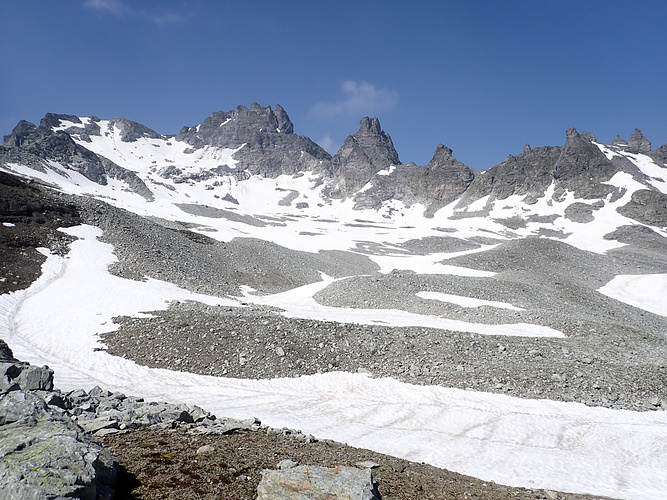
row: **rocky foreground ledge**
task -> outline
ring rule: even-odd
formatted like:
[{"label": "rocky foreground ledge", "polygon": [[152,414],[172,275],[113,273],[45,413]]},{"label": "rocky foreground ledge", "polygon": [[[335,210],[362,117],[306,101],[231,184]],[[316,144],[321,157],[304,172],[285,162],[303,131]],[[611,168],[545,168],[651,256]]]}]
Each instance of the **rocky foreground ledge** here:
[{"label": "rocky foreground ledge", "polygon": [[321,441],[297,431],[264,427],[257,419],[239,420],[219,418],[196,406],[146,401],[142,398],[107,391],[98,387],[65,393],[53,388],[53,370],[18,361],[6,343],[0,340],[0,499],[25,500],[77,498],[96,500],[117,498],[170,499],[209,498],[241,498],[301,500],[339,499],[366,500],[393,498],[399,500],[441,498],[557,499],[579,500],[599,497],[502,486],[423,464],[418,464],[329,441]]},{"label": "rocky foreground ledge", "polygon": [[[100,445],[98,439],[113,434],[127,432],[145,427],[154,430],[181,428],[189,432],[206,435],[261,430],[268,434],[287,433],[301,437],[305,442],[313,441],[314,437],[284,429],[274,429],[264,426],[256,419],[240,420],[220,419],[197,406],[191,408],[185,405],[160,402],[148,402],[141,398],[108,391],[95,387],[89,391],[79,390],[63,393],[53,387],[53,370],[46,366],[38,367],[17,360],[5,342],[0,339],[0,481],[0,498],[24,499],[59,498],[112,499],[114,495],[118,461]],[[268,474],[273,484],[263,485],[264,498],[272,498],[270,490],[283,483],[279,476]],[[370,495],[359,498],[375,498]],[[292,469],[288,474],[295,476]]]}]

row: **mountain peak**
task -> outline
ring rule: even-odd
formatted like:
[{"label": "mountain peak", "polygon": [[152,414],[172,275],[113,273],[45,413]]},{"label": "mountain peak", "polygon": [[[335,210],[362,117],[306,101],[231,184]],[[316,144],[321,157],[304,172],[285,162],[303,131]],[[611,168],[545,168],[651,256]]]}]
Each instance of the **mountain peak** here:
[{"label": "mountain peak", "polygon": [[453,152],[452,149],[442,144],[438,144],[431,160],[428,165],[430,167],[435,167],[449,161],[452,157]]},{"label": "mountain peak", "polygon": [[371,135],[385,135],[381,128],[379,120],[377,117],[369,118],[371,117],[363,117],[360,123],[360,128],[356,135]]},{"label": "mountain peak", "polygon": [[635,128],[634,132],[630,138],[628,142],[628,151],[632,153],[648,153],[651,149],[651,144],[649,140],[645,138],[645,137],[639,128]]},{"label": "mountain peak", "polygon": [[110,126],[114,126],[117,127],[120,133],[121,141],[126,142],[133,142],[142,137],[157,139],[163,137],[153,130],[137,122],[121,117],[116,117],[110,122]]},{"label": "mountain peak", "polygon": [[612,145],[614,146],[621,147],[626,147],[628,146],[628,142],[625,140],[619,135],[617,135],[615,139],[612,141]]},{"label": "mountain peak", "polygon": [[399,165],[400,161],[390,136],[383,131],[377,118],[364,117],[361,121],[359,130],[353,135],[348,136],[343,144],[332,160],[332,168],[334,176],[343,194],[348,195],[354,194],[366,184],[375,173],[386,169],[392,165]]}]

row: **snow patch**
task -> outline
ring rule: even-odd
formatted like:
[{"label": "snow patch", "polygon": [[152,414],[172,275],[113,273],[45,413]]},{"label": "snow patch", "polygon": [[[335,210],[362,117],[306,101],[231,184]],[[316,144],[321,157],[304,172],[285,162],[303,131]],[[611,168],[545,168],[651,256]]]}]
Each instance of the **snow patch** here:
[{"label": "snow patch", "polygon": [[444,302],[451,303],[464,307],[471,308],[485,306],[508,309],[518,311],[522,311],[526,309],[516,307],[509,303],[485,300],[468,297],[437,292],[431,292],[426,291],[422,292],[418,292],[415,296],[429,300],[436,300]]},{"label": "snow patch", "polygon": [[667,274],[653,274],[649,275],[619,275],[615,277],[609,282],[598,290],[602,294],[619,301],[655,314],[667,317]]}]

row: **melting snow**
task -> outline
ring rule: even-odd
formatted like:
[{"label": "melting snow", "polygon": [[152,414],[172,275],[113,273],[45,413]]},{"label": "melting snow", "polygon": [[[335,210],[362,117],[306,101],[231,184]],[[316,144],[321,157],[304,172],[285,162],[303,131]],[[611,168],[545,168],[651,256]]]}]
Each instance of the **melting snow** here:
[{"label": "melting snow", "polygon": [[656,274],[652,275],[621,275],[617,276],[598,290],[602,294],[638,308],[651,312],[658,315],[667,316],[667,274]]},{"label": "melting snow", "polygon": [[518,311],[523,311],[524,309],[516,307],[511,304],[503,302],[485,300],[437,292],[431,292],[425,291],[416,293],[418,297],[430,300],[436,300],[444,302],[451,303],[464,307],[468,307],[472,308],[476,307],[485,306],[508,309]]}]

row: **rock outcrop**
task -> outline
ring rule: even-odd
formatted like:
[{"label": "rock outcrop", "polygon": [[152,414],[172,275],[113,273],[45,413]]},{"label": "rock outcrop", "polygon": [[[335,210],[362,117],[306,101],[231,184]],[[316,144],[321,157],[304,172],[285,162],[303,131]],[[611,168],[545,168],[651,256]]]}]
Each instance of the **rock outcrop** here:
[{"label": "rock outcrop", "polygon": [[[100,128],[94,120],[84,126],[79,118],[71,115],[61,115],[49,113],[41,120],[39,128],[28,121],[22,121],[13,129],[12,133],[4,137],[4,143],[0,151],[0,164],[6,162],[17,162],[45,172],[45,166],[64,168],[75,171],[97,184],[106,185],[109,177],[125,181],[131,189],[148,200],[153,200],[153,194],[139,177],[133,172],[119,166],[109,159],[98,155],[73,141],[71,133],[90,141],[90,135],[100,135]],[[136,136],[138,130],[151,130],[142,125],[122,119],[116,118],[113,123],[119,123],[127,138]],[[63,121],[81,124],[81,127],[73,126],[65,130],[57,129]]]},{"label": "rock outcrop", "polygon": [[366,117],[361,120],[359,129],[355,134],[348,136],[339,150],[331,161],[331,171],[335,185],[331,192],[333,197],[351,197],[367,184],[376,173],[388,169],[393,165],[399,165],[400,161],[390,136],[382,130],[378,119]]},{"label": "rock outcrop", "polygon": [[661,164],[667,168],[667,143],[658,148],[647,153],[653,160],[659,164]]},{"label": "rock outcrop", "polygon": [[616,189],[614,187],[602,183],[608,181],[619,169],[586,137],[577,133],[576,129],[570,128],[566,133],[566,141],[553,168],[553,178],[562,188],[575,192],[577,196],[585,199],[602,198]]},{"label": "rock outcrop", "polygon": [[454,158],[450,148],[440,144],[436,149],[432,159],[427,166],[418,166],[413,163],[394,166],[388,171],[380,171],[372,175],[368,182],[368,186],[354,195],[355,207],[359,209],[366,208],[378,209],[384,201],[399,200],[409,206],[418,203],[425,205],[425,216],[432,216],[435,211],[459,197],[469,186],[474,178],[474,172],[471,168]]},{"label": "rock outcrop", "polygon": [[632,153],[648,153],[651,149],[651,144],[649,140],[645,138],[643,134],[640,129],[636,128],[628,142],[627,150]]},{"label": "rock outcrop", "polygon": [[14,391],[0,395],[0,489],[4,498],[28,499],[73,497],[92,500],[113,498],[117,463],[110,454],[98,444],[77,424],[56,406],[49,405],[38,395],[31,392]]},{"label": "rock outcrop", "polygon": [[602,198],[617,189],[605,183],[621,168],[607,158],[592,141],[596,138],[590,133],[580,134],[572,127],[566,133],[566,143],[561,147],[552,147],[524,148],[524,152],[516,156],[510,156],[507,160],[477,176],[462,197],[459,207],[486,196],[501,200],[513,195],[522,195],[528,204],[542,196],[552,183],[556,183],[554,196],[559,196],[566,190],[573,191],[577,197],[586,199]]},{"label": "rock outcrop", "polygon": [[641,223],[662,228],[667,228],[667,214],[665,210],[667,206],[667,194],[654,190],[645,190],[641,189],[634,192],[629,203],[617,209],[620,214],[635,220]]},{"label": "rock outcrop", "polygon": [[439,143],[432,158],[426,168],[424,174],[426,193],[430,208],[439,208],[455,200],[465,192],[472,182],[475,176],[473,170],[469,167],[453,157],[451,149]]},{"label": "rock outcrop", "polygon": [[252,174],[272,178],[282,174],[294,174],[298,172],[328,169],[331,157],[325,150],[308,138],[294,133],[294,126],[285,110],[277,104],[274,111],[270,106],[265,107],[254,102],[250,107],[240,106],[228,112],[218,111],[211,114],[197,127],[184,127],[175,138],[189,144],[194,148],[201,148],[207,145],[234,149],[241,148],[233,157],[238,161],[237,168],[246,169]]},{"label": "rock outcrop", "polygon": [[613,139],[612,144],[613,146],[627,148],[628,144],[628,142],[618,135],[617,135],[615,139]]}]

